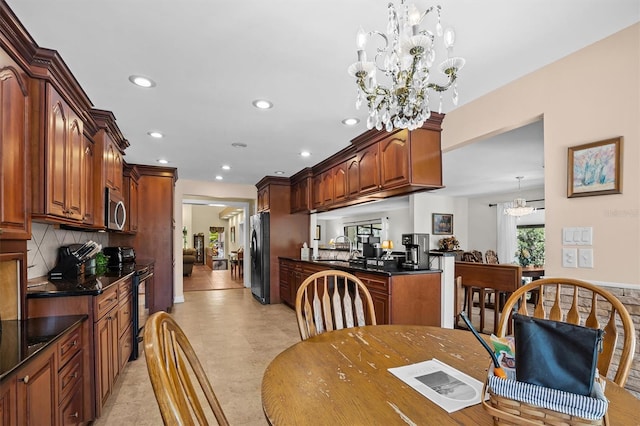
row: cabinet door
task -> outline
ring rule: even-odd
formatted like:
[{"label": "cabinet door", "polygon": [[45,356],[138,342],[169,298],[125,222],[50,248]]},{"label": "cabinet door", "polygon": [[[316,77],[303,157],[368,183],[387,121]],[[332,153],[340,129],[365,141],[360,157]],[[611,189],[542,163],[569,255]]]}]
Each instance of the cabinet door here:
[{"label": "cabinet door", "polygon": [[378,190],[380,186],[379,154],[378,144],[374,144],[358,152],[359,182],[359,193],[362,194],[373,192]]},{"label": "cabinet door", "polygon": [[409,157],[410,153],[408,135],[408,130],[402,130],[379,142],[380,160],[380,183],[382,188],[389,188],[402,185],[407,185],[410,181],[410,174]]},{"label": "cabinet door", "polygon": [[95,216],[94,201],[94,169],[95,153],[94,144],[88,138],[84,138],[84,156],[82,174],[83,176],[82,181],[84,184],[82,190],[82,203],[84,214],[83,223],[93,225]]},{"label": "cabinet door", "polygon": [[122,185],[126,186],[125,191],[125,198],[127,202],[127,213],[126,226],[129,232],[134,233],[138,231],[138,181],[132,178],[127,178]]},{"label": "cabinet door", "polygon": [[385,324],[389,324],[389,297],[387,294],[373,291],[370,291],[374,307],[376,318],[376,323],[379,325]]},{"label": "cabinet door", "polygon": [[322,190],[322,205],[327,206],[331,205],[334,201],[333,175],[332,170],[330,170],[322,173],[322,184],[321,182]]},{"label": "cabinet door", "polygon": [[0,239],[30,239],[30,202],[27,198],[27,187],[29,183],[28,173],[29,169],[27,153],[28,139],[28,93],[26,87],[25,76],[11,66],[0,69],[0,214]]},{"label": "cabinet door", "polygon": [[45,425],[54,425],[56,421],[57,406],[56,401],[56,382],[57,372],[55,368],[55,351],[49,350],[29,363],[17,373],[17,424],[22,425],[32,425],[36,426]]},{"label": "cabinet door", "polygon": [[112,379],[114,375],[113,368],[113,339],[114,331],[112,317],[108,314],[95,324],[95,369],[96,391],[97,404],[98,412],[95,414],[99,417],[101,408],[111,394]]},{"label": "cabinet door", "polygon": [[358,196],[359,192],[360,183],[359,182],[359,165],[357,157],[353,157],[353,158],[347,161],[347,196],[350,198],[354,198]]},{"label": "cabinet door", "polygon": [[332,169],[333,177],[333,194],[334,202],[339,202],[347,200],[347,162],[336,166]]},{"label": "cabinet door", "polygon": [[312,208],[316,209],[322,206],[323,202],[323,197],[322,190],[323,192],[322,178],[322,174],[313,176],[312,183]]},{"label": "cabinet door", "polygon": [[46,209],[46,213],[63,217],[66,217],[67,211],[66,203],[67,159],[67,135],[68,122],[67,111],[60,96],[49,86],[49,106],[48,113],[46,143],[47,147],[46,152],[47,159],[46,164],[47,172],[46,192],[47,196]]},{"label": "cabinet door", "polygon": [[83,192],[88,183],[84,181],[85,177],[83,172],[84,168],[84,161],[85,143],[83,135],[83,126],[79,118],[69,110],[68,114],[70,119],[68,139],[67,174],[66,172],[67,186],[67,217],[80,221],[84,219],[83,202]]},{"label": "cabinet door", "polygon": [[290,286],[291,274],[292,272],[288,261],[284,260],[280,260],[279,265],[279,281],[280,297],[282,301],[290,305],[293,305],[291,298],[291,290]]},{"label": "cabinet door", "polygon": [[269,201],[269,187],[267,186],[258,190],[257,197],[258,211],[264,211],[269,209],[270,208]]},{"label": "cabinet door", "polygon": [[5,380],[0,384],[0,426],[12,426],[16,424],[16,379],[13,377]]}]

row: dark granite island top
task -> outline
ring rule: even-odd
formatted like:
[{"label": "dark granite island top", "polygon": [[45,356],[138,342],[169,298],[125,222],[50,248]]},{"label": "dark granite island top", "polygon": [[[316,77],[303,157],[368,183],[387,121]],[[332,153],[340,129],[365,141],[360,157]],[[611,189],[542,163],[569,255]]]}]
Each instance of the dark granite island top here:
[{"label": "dark granite island top", "polygon": [[329,269],[333,269],[342,270],[346,272],[365,272],[387,276],[406,275],[425,274],[442,273],[440,269],[409,270],[392,267],[387,270],[385,270],[368,265],[360,264],[350,261],[325,259],[313,260],[301,260],[300,258],[280,257],[282,259],[286,259],[291,261],[323,266]]},{"label": "dark granite island top", "polygon": [[47,347],[53,344],[66,332],[83,321],[87,320],[87,315],[69,315],[52,317],[34,318],[23,320],[6,320],[0,321],[0,381]]}]

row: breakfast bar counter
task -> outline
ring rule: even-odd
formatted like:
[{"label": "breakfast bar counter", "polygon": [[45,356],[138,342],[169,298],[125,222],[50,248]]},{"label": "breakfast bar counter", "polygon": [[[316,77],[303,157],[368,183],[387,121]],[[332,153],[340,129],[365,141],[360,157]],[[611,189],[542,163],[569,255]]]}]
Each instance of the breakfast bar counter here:
[{"label": "breakfast bar counter", "polygon": [[365,284],[372,297],[376,314],[376,323],[381,324],[406,324],[442,326],[441,315],[441,271],[436,269],[424,270],[381,270],[355,266],[346,261],[334,260],[309,261],[287,257],[279,257],[279,282],[280,298],[286,304],[294,308],[296,294],[298,289],[304,280],[316,272],[331,269],[341,270],[353,274]]}]

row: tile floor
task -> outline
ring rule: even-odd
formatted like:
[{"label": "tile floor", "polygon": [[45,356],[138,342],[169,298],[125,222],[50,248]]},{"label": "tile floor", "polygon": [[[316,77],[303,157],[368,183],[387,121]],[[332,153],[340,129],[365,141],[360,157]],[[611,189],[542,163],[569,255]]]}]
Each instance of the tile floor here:
[{"label": "tile floor", "polygon": [[[207,373],[230,424],[235,425],[267,425],[262,409],[260,389],[263,372],[271,360],[279,353],[300,340],[294,311],[284,305],[262,305],[253,298],[250,289],[229,289],[231,290],[185,292],[185,302],[174,306],[172,313],[187,335]],[[161,425],[162,421],[148,377],[144,357],[142,353],[139,359],[129,363],[116,384],[113,395],[109,399],[101,417],[95,422],[95,426],[112,425]]]}]

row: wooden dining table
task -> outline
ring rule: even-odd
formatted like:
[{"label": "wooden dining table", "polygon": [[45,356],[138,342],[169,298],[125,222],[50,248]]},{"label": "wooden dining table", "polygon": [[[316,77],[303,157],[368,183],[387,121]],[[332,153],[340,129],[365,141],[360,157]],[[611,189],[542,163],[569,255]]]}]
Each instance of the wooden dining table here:
[{"label": "wooden dining table", "polygon": [[[388,368],[409,365],[434,358],[484,383],[491,358],[470,331],[423,326],[397,325],[378,325],[351,328],[324,333],[295,344],[278,355],[269,365],[264,374],[261,388],[263,409],[268,422],[274,425],[493,425],[493,418],[479,404],[449,413],[389,372]],[[630,392],[608,380],[605,393],[610,402],[608,412],[611,425],[640,425],[639,402]]]}]

